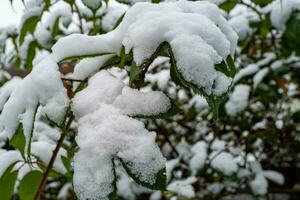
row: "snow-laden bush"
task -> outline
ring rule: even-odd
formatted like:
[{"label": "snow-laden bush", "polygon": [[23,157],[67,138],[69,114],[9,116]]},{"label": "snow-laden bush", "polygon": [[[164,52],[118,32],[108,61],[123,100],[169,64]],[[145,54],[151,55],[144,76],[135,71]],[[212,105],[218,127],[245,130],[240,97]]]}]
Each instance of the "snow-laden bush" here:
[{"label": "snow-laden bush", "polygon": [[13,195],[22,200],[43,199],[189,199],[224,199],[259,198],[274,192],[289,191],[293,194],[300,177],[290,175],[289,171],[297,170],[299,153],[298,120],[300,110],[298,84],[300,23],[299,18],[300,9],[298,0],[258,1],[156,1],[148,2],[130,1],[70,0],[60,1],[24,0],[25,7],[19,28],[9,27],[0,30],[0,53],[1,75],[0,102],[0,199],[9,200]]}]

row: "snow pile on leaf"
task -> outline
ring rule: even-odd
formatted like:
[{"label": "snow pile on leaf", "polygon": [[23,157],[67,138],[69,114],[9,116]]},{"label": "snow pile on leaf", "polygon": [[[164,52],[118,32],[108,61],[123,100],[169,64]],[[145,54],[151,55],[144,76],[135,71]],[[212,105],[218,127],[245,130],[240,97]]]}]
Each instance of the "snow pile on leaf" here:
[{"label": "snow pile on leaf", "polygon": [[253,180],[250,183],[250,187],[253,193],[257,195],[263,195],[267,194],[268,188],[268,183],[267,179],[268,179],[279,185],[282,185],[284,182],[284,176],[280,173],[276,171],[270,170],[263,170],[260,163],[256,162],[251,162],[253,163],[250,163],[251,170],[253,171],[255,175]]},{"label": "snow pile on leaf", "polygon": [[181,196],[189,198],[194,198],[195,196],[195,192],[193,186],[191,185],[197,181],[197,178],[193,176],[183,180],[179,180],[175,181],[168,185],[168,191],[170,191],[180,195]]},{"label": "snow pile on leaf", "polygon": [[272,25],[276,28],[280,30],[284,30],[286,26],[286,23],[290,17],[291,13],[296,10],[300,10],[300,1],[298,0],[277,0],[272,4],[272,8],[270,17]]},{"label": "snow pile on leaf", "polygon": [[195,175],[196,175],[198,171],[202,169],[206,161],[207,155],[207,145],[204,141],[200,141],[193,145],[193,146],[191,149],[193,156],[189,162],[190,169],[192,170],[192,174]]},{"label": "snow pile on leaf", "polygon": [[59,122],[62,120],[69,102],[65,88],[63,86],[58,69],[58,67],[52,55],[50,55],[35,66],[31,73],[18,83],[12,92],[8,100],[4,106],[0,118],[0,138],[6,139],[7,138],[11,139],[15,132],[20,122],[22,123],[26,140],[28,142],[30,136],[32,131],[34,118],[38,105],[42,106],[42,112],[54,121]]},{"label": "snow pile on leaf", "polygon": [[[137,66],[142,66],[158,49],[166,41],[170,46],[171,56],[174,58],[177,68],[176,70],[185,81],[194,85],[207,95],[215,95],[219,96],[225,93],[231,83],[231,78],[219,71],[215,70],[215,65],[220,63],[235,52],[237,40],[237,35],[225,19],[216,5],[206,2],[194,2],[181,1],[177,2],[172,2],[156,4],[144,3],[140,3],[136,4],[127,11],[122,21],[118,27],[112,31],[106,34],[97,36],[89,36],[77,34],[73,34],[60,40],[54,45],[52,49],[59,61],[73,57],[84,57],[108,54],[115,55],[120,55],[122,47],[126,48],[124,53],[129,54],[132,50],[134,60]],[[98,60],[98,70],[104,63],[103,58]],[[109,60],[106,56],[105,61]]]},{"label": "snow pile on leaf", "polygon": [[236,86],[228,101],[225,105],[227,115],[234,116],[245,109],[247,107],[248,103],[249,95],[250,91],[250,87],[248,85],[240,84]]},{"label": "snow pile on leaf", "polygon": [[166,112],[170,104],[168,99],[163,93],[155,92],[143,93],[137,90],[130,89],[119,80],[106,71],[102,70],[89,79],[88,87],[76,94],[73,100],[72,108],[78,120],[78,135],[76,139],[79,149],[75,156],[74,165],[74,187],[77,194],[80,199],[106,199],[115,192],[114,184],[116,180],[114,168],[115,159],[119,159],[129,175],[139,183],[154,189],[158,189],[157,184],[161,184],[159,178],[163,173],[165,166],[165,160],[155,142],[156,133],[147,131],[141,122],[126,115],[156,115],[157,113]]}]

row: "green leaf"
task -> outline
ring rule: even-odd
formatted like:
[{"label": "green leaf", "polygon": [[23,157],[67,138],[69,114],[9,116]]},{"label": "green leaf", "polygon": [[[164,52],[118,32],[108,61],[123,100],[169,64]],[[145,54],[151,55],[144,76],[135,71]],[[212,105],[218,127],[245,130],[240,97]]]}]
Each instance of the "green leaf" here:
[{"label": "green leaf", "polygon": [[26,60],[26,69],[31,70],[32,70],[33,65],[32,62],[35,56],[36,52],[35,50],[38,45],[36,41],[32,41],[34,42],[31,42],[28,48],[28,52]]},{"label": "green leaf", "polygon": [[24,176],[20,183],[18,192],[21,200],[32,200],[38,187],[43,175],[42,172],[35,170],[33,171],[31,171]]},{"label": "green leaf", "polygon": [[21,124],[20,123],[16,131],[16,132],[11,140],[10,144],[16,149],[20,151],[23,158],[25,158],[25,151],[26,139],[24,135],[23,129]]},{"label": "green leaf", "polygon": [[300,12],[293,12],[291,16],[286,25],[286,28],[282,38],[283,42],[282,41],[283,48],[286,52],[286,54],[290,54],[292,50],[296,52],[296,54],[300,55]]},{"label": "green leaf", "polygon": [[238,2],[236,1],[228,0],[230,1],[227,1],[219,5],[219,9],[220,8],[228,12],[235,7]]},{"label": "green leaf", "polygon": [[3,174],[0,179],[0,199],[3,200],[10,200],[13,194],[14,190],[15,183],[17,178],[18,171],[11,172],[16,162],[12,164],[11,164],[6,170]]},{"label": "green leaf", "polygon": [[52,30],[51,34],[54,39],[57,34],[58,36],[59,30],[59,18],[56,18],[55,23],[53,25],[52,29],[50,30]]},{"label": "green leaf", "polygon": [[251,1],[260,6],[265,6],[273,1],[271,0],[253,0]]},{"label": "green leaf", "polygon": [[132,85],[133,81],[136,80],[136,79],[141,72],[143,71],[142,68],[136,65],[134,61],[132,65],[132,67],[131,65],[129,80],[129,85]]},{"label": "green leaf", "polygon": [[[178,71],[175,58],[171,48],[169,44],[168,43],[170,57],[171,59],[171,68],[170,72],[171,78],[176,84],[182,86],[186,89],[188,90],[192,89],[195,93],[199,94],[205,97],[208,103],[212,110],[214,120],[215,119],[217,119],[219,115],[219,108],[222,103],[226,98],[228,94],[226,93],[219,97],[218,96],[208,95],[204,92],[202,88],[197,87],[197,86],[190,82],[188,82],[184,79],[179,71]],[[226,58],[227,66],[224,60],[219,66],[217,65],[214,67],[218,69],[216,70],[222,71],[225,75],[228,74],[228,76],[233,77],[236,72],[235,69],[234,63],[230,55]]]},{"label": "green leaf", "polygon": [[134,174],[130,168],[127,162],[126,164],[121,158],[120,160],[122,164],[122,165],[130,177],[137,183],[145,187],[150,189],[157,190],[165,191],[167,183],[166,174],[166,169],[164,168],[159,171],[156,175],[156,180],[154,184],[151,184],[143,181],[137,176],[139,175]]},{"label": "green leaf", "polygon": [[27,34],[28,33],[33,33],[35,30],[37,24],[40,20],[40,16],[32,16],[28,18],[27,18],[23,24],[22,25],[19,36],[19,44],[21,45],[24,41],[25,37]]},{"label": "green leaf", "polygon": [[118,200],[117,193],[117,177],[116,173],[115,166],[114,158],[112,158],[113,171],[114,179],[112,184],[113,188],[113,192],[110,193],[108,197],[109,199],[110,200]]},{"label": "green leaf", "polygon": [[30,134],[28,144],[27,151],[27,155],[30,160],[31,154],[31,143],[33,135],[34,127],[35,118],[39,107],[39,104],[37,105],[36,106],[32,120],[32,122]]}]

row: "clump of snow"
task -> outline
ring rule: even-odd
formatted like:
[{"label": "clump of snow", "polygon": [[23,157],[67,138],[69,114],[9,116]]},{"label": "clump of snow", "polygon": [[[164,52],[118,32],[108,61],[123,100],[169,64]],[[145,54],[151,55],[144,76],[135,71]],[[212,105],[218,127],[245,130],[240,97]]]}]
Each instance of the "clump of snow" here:
[{"label": "clump of snow", "polygon": [[183,180],[173,181],[172,183],[168,185],[167,190],[175,193],[188,198],[194,198],[195,196],[195,192],[193,186],[191,185],[197,181],[197,178],[193,176]]},{"label": "clump of snow", "polygon": [[127,5],[123,4],[120,3],[114,0],[110,0],[108,3],[108,6],[106,7],[105,14],[102,19],[102,22],[101,20],[103,30],[107,31],[111,31],[116,25],[116,23],[123,14],[127,11],[128,7]]},{"label": "clump of snow", "polygon": [[206,100],[203,96],[198,95],[194,95],[196,96],[193,96],[189,103],[189,107],[190,107],[194,106],[195,108],[198,112],[205,111],[209,106]]},{"label": "clump of snow", "polygon": [[230,153],[225,152],[217,153],[219,152],[214,152],[210,154],[211,164],[212,167],[217,170],[229,176],[232,175],[237,172],[238,168],[238,167],[233,157]]},{"label": "clump of snow", "polygon": [[207,144],[203,141],[199,141],[201,142],[198,142],[192,146],[191,151],[193,155],[190,161],[189,160],[189,165],[192,172],[192,175],[196,175],[198,171],[202,169],[206,161],[207,155]]},{"label": "clump of snow", "polygon": [[259,70],[259,66],[256,64],[249,64],[249,65],[242,69],[235,75],[234,80],[235,83],[242,79],[244,77],[255,73]]},{"label": "clump of snow", "polygon": [[166,167],[167,181],[171,180],[173,170],[179,165],[180,159],[178,158],[170,160],[169,159],[166,163]]},{"label": "clump of snow", "polygon": [[83,59],[75,66],[73,75],[72,76],[76,79],[81,79],[83,80],[96,73],[101,67],[106,62],[111,58],[114,56],[112,55],[106,55],[102,56],[99,56],[88,58]]},{"label": "clump of snow", "polygon": [[158,115],[166,112],[170,109],[171,105],[169,98],[163,93],[159,91],[150,91],[145,93],[138,91],[140,90],[129,88],[131,87],[124,87],[122,91],[122,94],[117,97],[114,102],[113,105],[121,110],[123,114],[130,115],[132,116],[141,114],[145,116]]},{"label": "clump of snow", "polygon": [[285,29],[286,23],[290,17],[291,13],[296,10],[300,10],[300,1],[298,0],[277,0],[273,2],[272,6],[271,13],[270,17],[272,25],[276,28],[280,30],[284,30]]},{"label": "clump of snow", "polygon": [[16,151],[7,151],[0,154],[0,164],[1,162],[0,169],[0,178],[2,175],[10,165],[14,163],[22,160],[22,156],[21,156],[20,152]]},{"label": "clump of snow", "polygon": [[242,15],[238,15],[233,17],[229,20],[229,23],[237,33],[239,37],[239,40],[242,40],[246,38],[250,32],[251,30],[249,23],[249,21],[246,16]]},{"label": "clump of snow", "polygon": [[[184,78],[200,87],[209,95],[211,94],[220,95],[227,91],[228,87],[231,83],[231,79],[226,76],[222,73],[214,69],[214,65],[221,62],[228,56],[234,53],[237,41],[237,35],[222,15],[218,7],[213,4],[206,2],[194,2],[181,1],[177,2],[169,2],[157,4],[141,3],[135,5],[129,9],[121,23],[116,29],[106,34],[98,36],[89,36],[74,34],[64,38],[54,45],[52,49],[58,60],[62,60],[74,56],[80,56],[99,55],[109,53],[120,55],[119,54],[123,45],[127,54],[133,50],[134,60],[138,66],[151,56],[162,42],[166,41],[170,44],[176,60],[179,70]],[[195,49],[192,53],[189,49]]]},{"label": "clump of snow", "polygon": [[76,94],[72,101],[73,105],[72,108],[74,113],[77,118],[79,118],[98,109],[104,103],[110,104],[120,95],[124,86],[124,83],[113,76],[108,72],[104,70],[96,74],[88,80],[88,87],[81,91]]},{"label": "clump of snow", "polygon": [[[56,145],[54,144],[50,144],[46,142],[42,141],[36,141],[38,142],[33,142],[31,146],[32,154],[36,156],[38,158],[47,166],[51,158],[53,150],[54,150]],[[63,156],[67,157],[67,153],[62,147],[59,151],[53,166],[54,170],[63,174],[66,173],[66,170],[61,158],[61,156]]]},{"label": "clump of snow", "polygon": [[[165,160],[155,142],[156,133],[147,131],[142,122],[124,115],[127,114],[154,114],[159,111],[158,108],[165,109],[157,105],[162,103],[160,93],[142,93],[139,91],[128,88],[119,80],[107,71],[102,70],[89,79],[88,87],[76,94],[73,100],[72,108],[78,120],[78,133],[76,140],[80,150],[75,154],[74,167],[74,187],[77,194],[80,199],[107,199],[107,197],[113,190],[112,184],[115,179],[113,169],[113,158],[118,158],[130,168],[132,173],[136,175],[142,181],[150,184],[154,184],[156,180],[156,175],[165,165]],[[134,92],[134,99],[131,95],[127,96],[128,92]],[[148,105],[152,101],[157,103]],[[122,101],[126,103],[121,105]],[[142,107],[141,101],[144,103]]]},{"label": "clump of snow", "polygon": [[264,68],[260,70],[259,70],[255,75],[253,78],[253,88],[256,88],[261,82],[264,78],[269,72],[269,68]]},{"label": "clump of snow", "polygon": [[7,101],[15,87],[20,83],[22,79],[18,77],[15,77],[5,83],[0,89],[0,111],[2,111],[4,105]]},{"label": "clump of snow", "polygon": [[51,55],[50,55],[36,65],[30,74],[23,79],[15,88],[12,92],[7,102],[4,106],[0,118],[0,138],[7,138],[11,139],[20,122],[23,124],[24,134],[28,142],[28,140],[32,127],[34,114],[37,106],[40,104],[44,113],[51,119],[59,123],[63,118],[65,110],[67,107],[69,102],[66,91],[62,83],[56,62]]},{"label": "clump of snow", "polygon": [[228,101],[227,101],[225,105],[226,113],[231,116],[235,116],[238,113],[242,111],[247,108],[249,96],[250,91],[250,87],[248,85],[240,84],[235,87],[233,92],[230,96]]},{"label": "clump of snow", "polygon": [[150,184],[154,183],[156,178],[155,174],[165,166],[165,160],[162,156],[158,147],[155,143],[155,133],[146,130],[143,123],[121,114],[119,110],[110,105],[103,104],[99,109],[81,118],[78,124],[78,135],[76,139],[78,145],[80,149],[75,157],[74,168],[74,184],[75,190],[80,199],[97,199],[105,198],[113,189],[112,183],[114,179],[113,173],[112,158],[115,157],[122,159],[141,180]]},{"label": "clump of snow", "polygon": [[256,174],[254,180],[251,181],[250,184],[251,189],[254,194],[259,195],[265,195],[267,193],[268,183],[264,176],[263,175],[259,173],[260,174]]},{"label": "clump of snow", "polygon": [[92,10],[97,10],[102,4],[102,0],[82,0],[83,4],[85,5]]}]

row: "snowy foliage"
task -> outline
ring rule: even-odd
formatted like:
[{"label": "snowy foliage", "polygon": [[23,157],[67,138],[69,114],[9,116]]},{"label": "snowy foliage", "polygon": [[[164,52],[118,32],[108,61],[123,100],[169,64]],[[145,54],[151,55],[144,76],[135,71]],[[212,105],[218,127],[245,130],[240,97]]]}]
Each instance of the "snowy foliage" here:
[{"label": "snowy foliage", "polygon": [[299,99],[300,35],[300,0],[244,0],[240,1],[224,0],[195,1],[103,0],[13,0],[25,3],[19,26],[0,27],[0,200],[10,200],[12,196],[22,200],[36,200],[40,198],[65,200],[69,199],[92,200],[129,199],[171,200],[194,199],[298,199],[299,176],[293,172],[299,170],[299,129],[300,103]]}]

